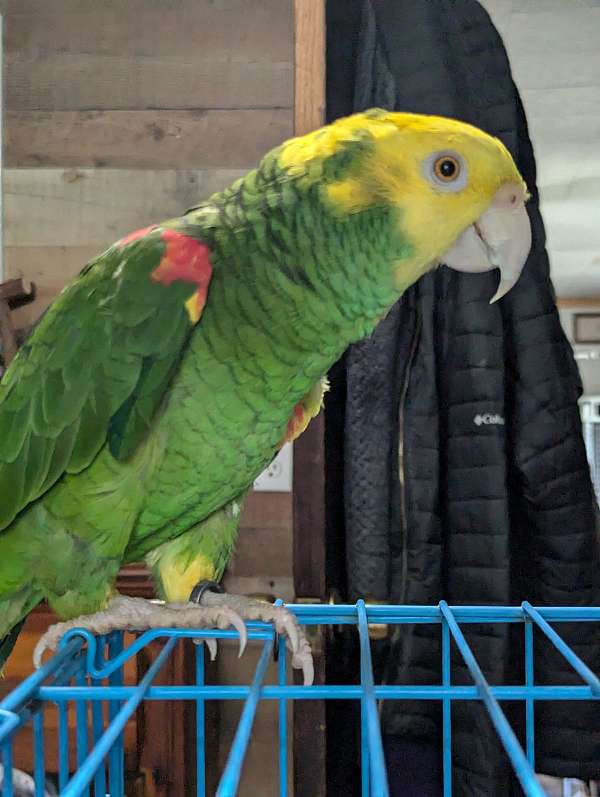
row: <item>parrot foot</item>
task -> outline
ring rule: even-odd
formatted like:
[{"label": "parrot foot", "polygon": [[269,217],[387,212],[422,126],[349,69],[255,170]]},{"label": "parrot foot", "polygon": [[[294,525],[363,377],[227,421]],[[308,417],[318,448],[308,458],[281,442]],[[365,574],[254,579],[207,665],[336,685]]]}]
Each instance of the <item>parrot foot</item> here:
[{"label": "parrot foot", "polygon": [[[218,586],[210,582],[203,582],[192,591],[191,600],[198,602],[204,607],[214,609],[227,607],[238,617],[246,621],[258,621],[273,624],[277,633],[286,637],[286,645],[292,654],[292,667],[303,671],[304,685],[312,685],[314,678],[314,665],[310,645],[303,630],[294,614],[282,606],[275,606],[267,602],[254,599],[239,595],[226,594],[221,591],[217,592]],[[216,640],[213,639],[214,647],[209,647],[213,660],[216,654]]]},{"label": "parrot foot", "polygon": [[[40,668],[45,650],[55,651],[64,634],[73,629],[85,629],[96,635],[104,635],[114,631],[141,631],[158,628],[191,628],[195,629],[212,628],[226,629],[232,626],[238,631],[240,639],[240,657],[247,644],[247,630],[244,622],[234,609],[226,605],[208,606],[200,606],[195,603],[166,603],[124,596],[117,596],[110,601],[105,610],[52,625],[40,639],[34,649],[33,662],[35,667]],[[216,640],[206,640],[212,657],[216,654]]]}]

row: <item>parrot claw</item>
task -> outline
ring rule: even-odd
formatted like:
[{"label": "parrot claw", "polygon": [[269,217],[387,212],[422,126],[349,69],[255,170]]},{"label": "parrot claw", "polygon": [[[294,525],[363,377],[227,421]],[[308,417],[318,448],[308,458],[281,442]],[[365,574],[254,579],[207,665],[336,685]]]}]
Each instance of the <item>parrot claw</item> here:
[{"label": "parrot claw", "polygon": [[[104,635],[116,630],[138,632],[154,628],[181,628],[196,629],[217,628],[223,630],[232,627],[240,634],[239,658],[244,654],[248,638],[245,620],[272,622],[277,633],[286,637],[286,645],[292,654],[292,666],[303,671],[305,685],[313,684],[314,668],[310,646],[302,628],[293,614],[284,607],[240,596],[222,594],[206,591],[201,598],[201,603],[164,603],[138,598],[119,596],[112,599],[104,611],[58,623],[50,627],[38,642],[34,651],[33,662],[36,668],[40,668],[45,650],[55,651],[65,633],[73,629],[85,629],[96,635]],[[205,642],[213,661],[217,654],[217,639],[211,637],[194,639],[196,643]]]},{"label": "parrot claw", "polygon": [[208,638],[197,638],[193,639],[194,644],[200,644],[204,643],[209,652],[210,658],[211,661],[215,661],[217,657],[218,649],[217,639],[212,637]]},{"label": "parrot claw", "polygon": [[[62,637],[71,629],[85,629],[96,635],[104,635],[114,631],[124,631],[139,632],[155,628],[189,628],[193,629],[218,628],[223,630],[232,627],[238,632],[240,640],[240,656],[244,652],[247,642],[247,630],[244,621],[234,609],[228,606],[199,606],[193,603],[172,603],[168,604],[144,599],[119,596],[112,599],[105,610],[52,625],[40,639],[34,649],[33,662],[36,669],[41,666],[44,653],[48,650],[55,651]],[[217,647],[215,638],[199,640],[206,642],[212,660],[216,655]]]},{"label": "parrot claw", "polygon": [[[314,665],[310,645],[302,628],[299,624],[295,615],[283,606],[276,606],[265,601],[261,601],[243,596],[223,593],[217,593],[208,590],[203,592],[200,603],[208,608],[227,607],[237,616],[247,621],[259,621],[273,624],[278,635],[286,636],[286,646],[292,653],[292,668],[302,670],[304,679],[304,685],[312,685],[314,678]],[[241,657],[246,642],[239,652]]]}]

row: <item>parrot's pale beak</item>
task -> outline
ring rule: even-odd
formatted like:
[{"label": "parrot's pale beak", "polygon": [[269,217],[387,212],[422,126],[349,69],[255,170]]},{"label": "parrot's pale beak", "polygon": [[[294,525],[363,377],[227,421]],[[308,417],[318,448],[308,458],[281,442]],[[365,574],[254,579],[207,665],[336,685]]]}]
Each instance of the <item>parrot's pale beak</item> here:
[{"label": "parrot's pale beak", "polygon": [[476,222],[463,231],[449,251],[441,258],[441,262],[456,270],[470,273],[485,272],[497,267],[500,271],[500,280],[497,291],[489,303],[494,303],[508,292],[517,281],[526,262],[531,246],[531,228],[525,205],[525,199],[522,187],[516,184],[505,184],[496,194],[489,207]]}]

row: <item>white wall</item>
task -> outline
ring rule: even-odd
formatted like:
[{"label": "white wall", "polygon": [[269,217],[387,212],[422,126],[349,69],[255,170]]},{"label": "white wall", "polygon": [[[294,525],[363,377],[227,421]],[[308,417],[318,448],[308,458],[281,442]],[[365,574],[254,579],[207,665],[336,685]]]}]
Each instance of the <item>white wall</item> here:
[{"label": "white wall", "polygon": [[559,297],[600,296],[600,0],[480,0],[489,12],[505,43],[515,80],[522,95],[538,165],[538,185],[540,190],[542,211],[546,225],[553,280]]},{"label": "white wall", "polygon": [[[542,213],[546,227],[552,278],[559,298],[600,296],[600,0],[479,0],[489,12],[502,37],[508,53],[514,78],[522,96],[537,161]],[[579,306],[560,309],[561,320],[568,338],[572,342],[586,393],[600,394],[600,345],[573,344],[573,316],[578,312],[600,312],[600,306],[583,303]]]}]

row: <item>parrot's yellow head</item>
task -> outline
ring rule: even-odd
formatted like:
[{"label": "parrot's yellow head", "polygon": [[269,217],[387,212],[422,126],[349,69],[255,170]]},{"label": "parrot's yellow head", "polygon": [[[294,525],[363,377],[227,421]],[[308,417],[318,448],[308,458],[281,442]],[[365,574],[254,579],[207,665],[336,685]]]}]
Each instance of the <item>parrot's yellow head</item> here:
[{"label": "parrot's yellow head", "polygon": [[414,277],[440,262],[462,271],[486,271],[498,267],[501,271],[501,282],[493,301],[506,293],[518,279],[531,245],[530,225],[525,208],[527,188],[509,152],[499,140],[468,124],[440,117],[372,110],[339,120],[310,134],[289,141],[280,149],[279,162],[289,175],[312,182],[318,180],[322,187],[322,198],[335,213],[354,214],[374,207],[390,206],[398,210],[398,224],[403,237],[411,245],[411,264],[403,263],[403,279],[408,266]]}]

